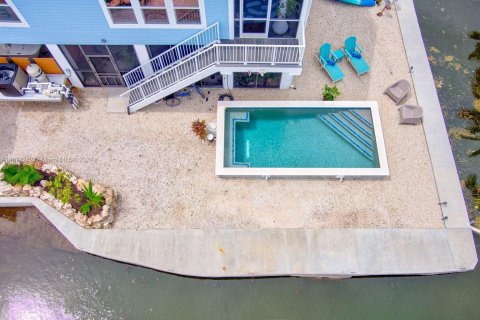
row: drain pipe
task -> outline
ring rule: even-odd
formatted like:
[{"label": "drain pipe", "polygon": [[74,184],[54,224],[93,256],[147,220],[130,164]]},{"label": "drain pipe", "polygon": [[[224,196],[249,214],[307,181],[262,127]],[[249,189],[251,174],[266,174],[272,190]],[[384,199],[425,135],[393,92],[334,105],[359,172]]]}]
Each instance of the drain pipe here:
[{"label": "drain pipe", "polygon": [[264,176],[266,182],[272,177],[268,175],[269,176]]}]

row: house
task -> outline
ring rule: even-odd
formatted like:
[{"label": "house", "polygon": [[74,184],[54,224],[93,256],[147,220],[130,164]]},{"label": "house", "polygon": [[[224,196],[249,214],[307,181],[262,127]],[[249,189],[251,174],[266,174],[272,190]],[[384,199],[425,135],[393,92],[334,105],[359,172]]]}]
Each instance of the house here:
[{"label": "house", "polygon": [[0,0],[0,39],[4,43],[0,48],[0,62],[13,62],[24,68],[33,61],[41,66],[47,74],[64,73],[73,85],[79,88],[90,87],[126,87],[122,99],[131,111],[136,111],[172,93],[201,80],[206,84],[214,84],[229,88],[241,87],[286,89],[291,85],[292,77],[301,73],[305,45],[304,30],[312,0],[44,0],[40,1],[24,0]]}]

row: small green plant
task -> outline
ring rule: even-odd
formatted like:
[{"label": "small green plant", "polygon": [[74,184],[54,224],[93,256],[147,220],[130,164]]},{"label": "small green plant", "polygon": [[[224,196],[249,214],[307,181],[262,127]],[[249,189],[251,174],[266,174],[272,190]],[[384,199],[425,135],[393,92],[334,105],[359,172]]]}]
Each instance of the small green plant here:
[{"label": "small green plant", "polygon": [[207,135],[207,128],[206,121],[197,119],[198,120],[193,121],[192,124],[192,132],[196,135],[202,140],[205,140]]},{"label": "small green plant", "polygon": [[468,189],[471,193],[474,206],[475,209],[478,210],[480,205],[480,192],[479,187],[477,183],[477,175],[475,174],[470,174],[464,181],[464,185],[466,189]]},{"label": "small green plant", "polygon": [[383,1],[384,0],[375,0],[377,6],[379,6]]},{"label": "small green plant", "polygon": [[101,205],[105,200],[104,196],[99,193],[94,192],[93,189],[91,181],[89,181],[88,186],[83,186],[82,190],[84,194],[87,199],[87,202],[83,204],[80,208],[80,211],[85,215],[87,215],[91,211],[93,207],[100,207]]},{"label": "small green plant", "polygon": [[49,191],[50,195],[51,194],[60,201],[65,204],[69,203],[73,194],[72,185],[67,174],[63,172],[59,172],[54,178],[50,180]]},{"label": "small green plant", "polygon": [[335,100],[339,95],[340,97],[340,92],[336,86],[331,87],[326,84],[325,84],[322,92],[324,101],[331,101]]},{"label": "small green plant", "polygon": [[41,173],[31,165],[25,165],[23,166],[15,164],[6,164],[1,170],[4,174],[4,180],[13,185],[17,184],[24,185],[28,184],[32,185],[41,180],[43,177]]}]

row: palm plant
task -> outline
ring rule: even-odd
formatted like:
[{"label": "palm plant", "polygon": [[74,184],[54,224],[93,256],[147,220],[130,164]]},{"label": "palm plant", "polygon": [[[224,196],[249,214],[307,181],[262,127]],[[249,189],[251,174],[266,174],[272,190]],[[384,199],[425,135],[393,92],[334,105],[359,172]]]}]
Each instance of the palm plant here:
[{"label": "palm plant", "polygon": [[[469,36],[471,39],[476,41],[476,43],[474,51],[469,54],[468,59],[480,62],[480,32],[478,31],[474,31],[469,34]],[[477,68],[472,78],[471,85],[472,92],[476,99],[480,99],[480,68]]]},{"label": "palm plant", "polygon": [[[480,72],[480,68],[477,68],[471,81],[471,85],[472,93],[476,99],[473,104],[473,108],[462,108],[459,113],[459,118],[467,120],[471,123],[464,128],[452,128],[449,132],[452,137],[462,139],[480,141]],[[470,38],[477,41],[475,49],[472,53],[469,54],[468,59],[478,61],[480,62],[480,32],[474,31],[469,34]],[[475,156],[480,154],[480,147],[479,149],[468,152],[468,156]]]},{"label": "palm plant", "polygon": [[101,194],[93,191],[93,189],[91,181],[89,181],[88,186],[84,186],[82,189],[83,194],[86,198],[86,202],[81,206],[80,211],[85,215],[87,215],[93,208],[94,207],[100,207],[103,203],[105,200],[104,196]]}]

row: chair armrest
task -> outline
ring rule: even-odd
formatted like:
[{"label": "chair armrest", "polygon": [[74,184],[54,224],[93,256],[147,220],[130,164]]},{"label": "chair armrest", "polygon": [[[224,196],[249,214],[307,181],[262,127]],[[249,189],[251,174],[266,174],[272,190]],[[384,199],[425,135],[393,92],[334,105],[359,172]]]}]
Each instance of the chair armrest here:
[{"label": "chair armrest", "polygon": [[330,53],[335,59],[336,60],[340,59],[339,58],[337,55],[336,56],[334,52],[330,52]]},{"label": "chair armrest", "polygon": [[363,53],[364,50],[359,46],[361,45],[356,44],[357,49],[361,52],[359,53]]},{"label": "chair armrest", "polygon": [[320,57],[322,64],[327,65],[327,64],[326,60],[322,57]]}]

